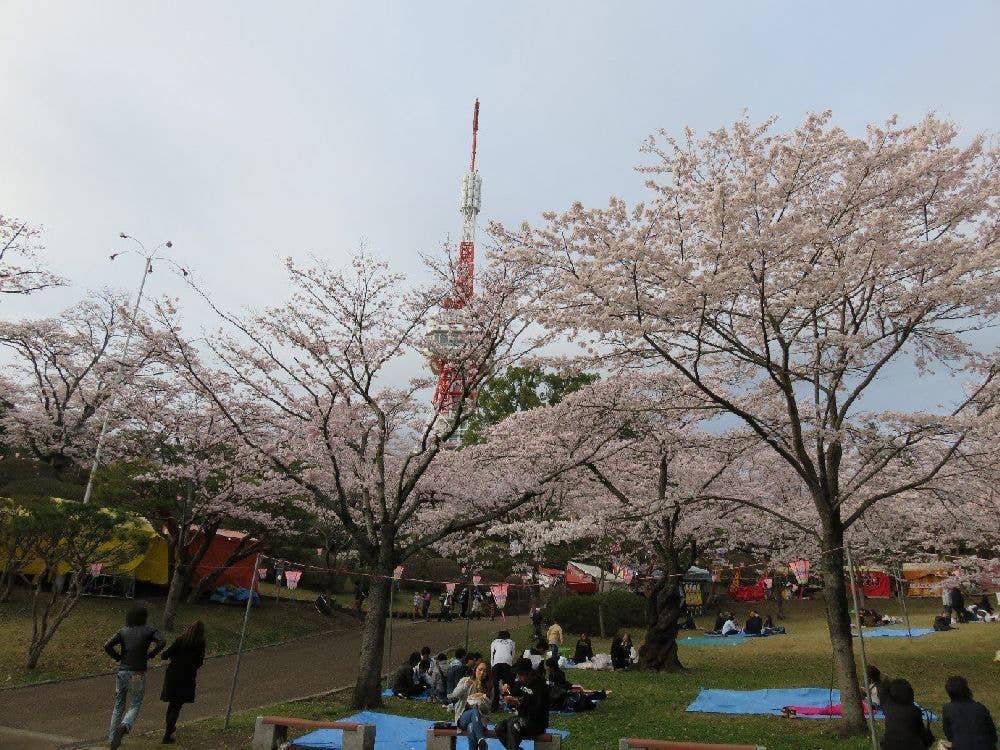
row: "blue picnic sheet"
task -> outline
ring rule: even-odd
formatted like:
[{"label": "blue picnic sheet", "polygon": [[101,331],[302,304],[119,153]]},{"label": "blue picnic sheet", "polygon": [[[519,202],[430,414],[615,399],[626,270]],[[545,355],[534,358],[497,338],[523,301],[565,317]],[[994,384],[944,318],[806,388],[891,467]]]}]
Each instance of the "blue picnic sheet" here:
[{"label": "blue picnic sheet", "polygon": [[679,638],[677,641],[678,645],[699,646],[707,645],[714,646],[736,646],[743,645],[749,641],[745,638],[734,636],[691,636],[684,638]]},{"label": "blue picnic sheet", "polygon": [[[374,724],[376,728],[375,746],[376,750],[426,750],[426,731],[436,723],[428,720],[364,711],[340,720]],[[292,744],[295,748],[307,748],[311,750],[342,750],[342,731],[333,729],[320,729],[296,739]],[[489,739],[488,744],[489,750],[503,750],[501,743],[495,739]],[[564,739],[570,733],[563,730],[547,729],[548,732],[561,735]],[[534,742],[526,740],[521,745],[528,750],[534,749]]]},{"label": "blue picnic sheet", "polygon": [[908,631],[904,628],[900,628],[878,627],[880,628],[866,629],[863,632],[865,638],[892,637],[920,637],[928,635],[935,632],[932,628],[912,628]]},{"label": "blue picnic sheet", "polygon": [[[782,709],[786,706],[805,706],[819,708],[840,704],[840,690],[823,688],[788,688],[782,689],[741,690],[709,689],[701,689],[695,700],[685,710],[689,712],[698,712],[732,714],[749,714],[782,716]],[[800,718],[823,719],[833,717],[823,716],[800,716]],[[932,721],[937,720],[935,715],[924,710]],[[876,717],[880,717],[882,713],[876,711]]]},{"label": "blue picnic sheet", "polygon": [[431,701],[436,701],[437,699],[434,693],[426,689],[420,694],[415,696],[409,697],[401,695],[396,695],[390,687],[382,691],[382,697],[388,698],[395,697],[406,700]]}]

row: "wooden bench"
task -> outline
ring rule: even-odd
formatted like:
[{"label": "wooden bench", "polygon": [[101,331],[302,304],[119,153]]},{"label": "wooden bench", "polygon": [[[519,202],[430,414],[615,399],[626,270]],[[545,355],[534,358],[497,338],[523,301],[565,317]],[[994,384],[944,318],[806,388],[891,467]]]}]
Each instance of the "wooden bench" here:
[{"label": "wooden bench", "polygon": [[343,733],[343,750],[374,750],[375,734],[375,725],[353,722],[337,722],[317,721],[278,716],[257,716],[252,743],[252,750],[277,750],[281,744],[288,740],[288,728],[309,729],[340,729]]},{"label": "wooden bench", "polygon": [[762,746],[752,745],[720,744],[645,739],[627,738],[621,738],[619,745],[619,750],[767,750]]},{"label": "wooden bench", "polygon": [[[428,728],[426,736],[426,750],[455,750],[457,737],[466,737],[467,733],[459,729],[437,728]],[[534,740],[535,750],[562,750],[562,737],[557,734],[545,733],[534,738],[524,738]],[[492,730],[487,730],[484,736],[492,738],[498,737]]]}]

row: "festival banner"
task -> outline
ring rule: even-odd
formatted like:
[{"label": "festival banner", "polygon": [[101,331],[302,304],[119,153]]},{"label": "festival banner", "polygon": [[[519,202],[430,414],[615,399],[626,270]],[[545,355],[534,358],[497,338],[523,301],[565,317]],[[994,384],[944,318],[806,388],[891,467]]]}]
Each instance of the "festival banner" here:
[{"label": "festival banner", "polygon": [[801,559],[797,560],[789,561],[789,566],[794,574],[798,583],[802,585],[808,582],[810,570],[810,561],[806,559]]},{"label": "festival banner", "polygon": [[285,570],[285,576],[286,584],[289,589],[293,589],[297,588],[300,579],[303,571],[293,570]]},{"label": "festival banner", "polygon": [[500,611],[504,609],[506,603],[508,592],[508,583],[499,583],[497,584],[492,584],[490,588],[492,594],[497,607]]},{"label": "festival banner", "polygon": [[393,575],[394,580],[398,581],[402,578],[404,570],[404,565],[399,565],[394,568]]}]

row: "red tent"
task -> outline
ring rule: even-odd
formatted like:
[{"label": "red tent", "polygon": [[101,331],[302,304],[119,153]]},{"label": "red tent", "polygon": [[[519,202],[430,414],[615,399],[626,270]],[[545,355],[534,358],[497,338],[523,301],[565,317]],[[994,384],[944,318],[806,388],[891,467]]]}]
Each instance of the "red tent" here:
[{"label": "red tent", "polygon": [[875,569],[857,571],[861,583],[864,596],[870,598],[891,598],[892,594],[891,583],[890,578],[887,572]]},{"label": "red tent", "polygon": [[[226,563],[230,555],[247,535],[240,532],[220,529],[216,533],[204,557],[196,567],[192,581],[196,584]],[[255,559],[256,555],[251,555],[225,569],[216,583],[220,586],[230,584],[248,589],[252,581]],[[200,540],[196,539],[191,546],[200,545]]]},{"label": "red tent", "polygon": [[575,566],[571,564],[566,567],[566,587],[571,590],[577,593],[594,594],[597,590],[597,583],[596,579]]}]

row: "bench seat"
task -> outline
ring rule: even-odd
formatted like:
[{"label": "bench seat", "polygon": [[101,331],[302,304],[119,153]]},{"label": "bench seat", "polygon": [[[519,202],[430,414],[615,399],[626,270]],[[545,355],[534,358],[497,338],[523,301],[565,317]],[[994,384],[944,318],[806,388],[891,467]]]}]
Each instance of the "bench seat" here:
[{"label": "bench seat", "polygon": [[328,721],[320,721],[278,716],[257,716],[252,743],[252,750],[275,750],[288,739],[289,728],[304,729],[336,729],[343,731],[343,750],[374,750],[375,732],[375,725],[356,722]]},{"label": "bench seat", "polygon": [[[456,750],[456,738],[468,736],[466,732],[455,728],[428,728],[426,736],[426,750]],[[562,736],[557,734],[544,733],[532,739],[535,744],[535,750],[562,750]],[[496,733],[489,729],[485,732],[486,737],[496,738]]]}]

